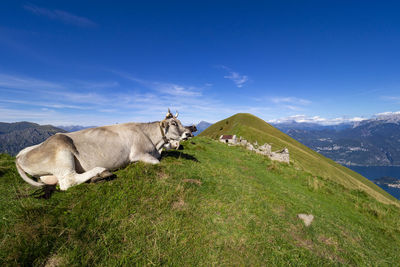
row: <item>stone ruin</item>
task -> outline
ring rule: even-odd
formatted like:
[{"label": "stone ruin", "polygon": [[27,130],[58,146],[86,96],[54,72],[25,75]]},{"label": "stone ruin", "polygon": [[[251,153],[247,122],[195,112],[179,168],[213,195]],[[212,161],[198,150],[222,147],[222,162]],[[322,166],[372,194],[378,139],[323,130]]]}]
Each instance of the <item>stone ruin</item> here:
[{"label": "stone ruin", "polygon": [[241,136],[239,139],[234,135],[221,135],[219,139],[219,141],[227,144],[231,146],[242,146],[251,151],[254,151],[255,153],[263,155],[268,157],[272,160],[287,163],[289,163],[290,158],[289,157],[289,149],[285,148],[281,150],[272,152],[271,147],[271,145],[266,143],[264,145],[260,146],[259,146],[257,141],[253,144],[245,139],[244,140]]}]

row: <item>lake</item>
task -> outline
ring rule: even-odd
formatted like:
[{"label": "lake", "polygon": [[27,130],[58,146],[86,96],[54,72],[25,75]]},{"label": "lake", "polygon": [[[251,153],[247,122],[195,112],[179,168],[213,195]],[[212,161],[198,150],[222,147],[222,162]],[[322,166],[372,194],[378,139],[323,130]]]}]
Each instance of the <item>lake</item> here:
[{"label": "lake", "polygon": [[[375,166],[370,166],[366,167],[362,166],[345,166],[350,169],[351,169],[356,172],[357,172],[370,180],[372,180],[380,178],[386,176],[395,178],[400,179],[400,167]],[[400,200],[400,189],[384,186],[379,186],[383,189],[392,195],[396,198]]]}]

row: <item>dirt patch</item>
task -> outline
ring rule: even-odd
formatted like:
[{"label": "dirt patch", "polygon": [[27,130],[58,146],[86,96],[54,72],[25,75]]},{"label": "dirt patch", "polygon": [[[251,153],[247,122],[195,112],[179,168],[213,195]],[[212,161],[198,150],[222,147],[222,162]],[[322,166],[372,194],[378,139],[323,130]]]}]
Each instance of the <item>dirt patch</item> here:
[{"label": "dirt patch", "polygon": [[55,267],[59,266],[64,265],[63,262],[63,258],[57,255],[55,255],[51,256],[47,261],[46,260],[45,267]]},{"label": "dirt patch", "polygon": [[[294,242],[297,246],[305,248],[309,250],[316,255],[323,258],[328,259],[334,262],[337,262],[342,264],[346,264],[346,261],[334,253],[322,250],[322,248],[317,246],[319,244],[315,244],[302,233],[297,229],[293,226],[292,225],[290,233],[289,231],[290,238],[291,237],[294,241]],[[318,237],[318,241],[330,245],[337,247],[337,245],[336,241],[331,238],[328,238],[322,235]]]},{"label": "dirt patch", "polygon": [[160,172],[158,175],[159,178],[163,180],[167,179],[168,177],[169,179],[169,175],[163,172]]},{"label": "dirt patch", "polygon": [[188,183],[199,185],[199,186],[203,184],[202,183],[200,180],[194,179],[184,179],[183,182]]},{"label": "dirt patch", "polygon": [[318,237],[318,241],[325,244],[330,246],[334,246],[336,248],[338,247],[338,243],[331,237],[327,237],[323,235],[321,235]]},{"label": "dirt patch", "polygon": [[311,240],[304,237],[298,233],[296,232],[291,232],[290,235],[298,246],[306,248],[312,251],[313,251],[313,242]]},{"label": "dirt patch", "polygon": [[361,237],[357,236],[356,236],[353,234],[352,234],[346,230],[341,227],[340,226],[342,236],[343,236],[348,240],[353,243],[358,243],[362,240]]},{"label": "dirt patch", "polygon": [[177,200],[179,201],[177,201],[172,204],[172,208],[178,210],[183,210],[185,209],[187,205],[184,201],[182,197],[181,197]]}]

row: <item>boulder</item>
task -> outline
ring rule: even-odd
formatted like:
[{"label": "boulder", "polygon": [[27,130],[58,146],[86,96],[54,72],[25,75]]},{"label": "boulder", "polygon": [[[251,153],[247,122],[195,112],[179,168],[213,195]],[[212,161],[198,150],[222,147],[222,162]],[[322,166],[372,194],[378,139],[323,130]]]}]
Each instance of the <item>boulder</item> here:
[{"label": "boulder", "polygon": [[314,219],[314,216],[311,214],[298,214],[297,217],[303,221],[306,227],[310,226]]}]

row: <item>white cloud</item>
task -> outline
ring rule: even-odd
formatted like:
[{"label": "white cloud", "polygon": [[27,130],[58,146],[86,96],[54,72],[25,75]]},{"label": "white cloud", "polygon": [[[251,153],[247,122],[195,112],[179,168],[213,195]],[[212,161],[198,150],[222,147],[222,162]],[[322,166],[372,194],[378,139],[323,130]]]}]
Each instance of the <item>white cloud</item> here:
[{"label": "white cloud", "polygon": [[4,74],[0,74],[0,87],[12,89],[26,90],[37,89],[65,89],[62,85],[55,83],[38,79],[29,78],[29,77],[20,76]]},{"label": "white cloud", "polygon": [[395,111],[397,112],[384,112],[376,114],[376,116],[386,116],[395,115],[399,115],[400,113],[400,111]]},{"label": "white cloud", "polygon": [[175,96],[201,96],[201,92],[196,88],[191,86],[187,87],[181,85],[170,83],[169,83],[152,82],[150,86],[157,90],[158,91],[167,94]]},{"label": "white cloud", "polygon": [[24,9],[36,15],[48,17],[48,18],[61,21],[67,24],[69,24],[82,27],[92,27],[96,26],[96,23],[87,18],[75,15],[68,12],[56,9],[50,9],[36,6],[36,5],[31,4],[27,4],[23,6]]},{"label": "white cloud", "polygon": [[381,96],[381,99],[388,101],[399,103],[400,103],[400,96]]},{"label": "white cloud", "polygon": [[44,110],[48,110],[48,108],[62,109],[66,108],[71,109],[77,109],[86,110],[91,108],[83,106],[75,105],[71,105],[60,103],[51,103],[32,101],[17,100],[5,99],[0,99],[0,103],[7,103],[20,104],[32,106],[36,106],[45,107],[41,109]]},{"label": "white cloud", "polygon": [[121,72],[115,71],[110,71],[113,73],[119,76],[124,78],[142,85],[148,88],[159,92],[165,94],[176,96],[201,96],[202,94],[200,88],[199,88],[192,86],[188,86],[180,85],[175,83],[171,83],[155,81],[149,81],[137,78],[129,74]]},{"label": "white cloud", "polygon": [[323,125],[336,125],[342,123],[357,122],[362,121],[367,119],[365,118],[359,117],[345,118],[347,117],[329,118],[325,118],[318,116],[309,116],[302,114],[297,114],[299,115],[295,115],[282,118],[269,120],[268,122],[273,123],[281,123],[294,122],[292,121],[299,123],[315,123]]},{"label": "white cloud", "polygon": [[230,72],[230,74],[223,77],[232,80],[236,85],[239,88],[243,87],[246,82],[248,81],[248,76],[244,75],[240,75],[239,73],[235,72]]},{"label": "white cloud", "polygon": [[229,74],[224,76],[224,78],[228,79],[234,82],[237,87],[240,88],[244,86],[247,81],[248,83],[249,79],[247,75],[242,75],[237,72],[234,71],[228,67],[221,65],[222,66],[217,66],[227,71]]},{"label": "white cloud", "polygon": [[118,87],[120,84],[116,81],[95,82],[87,81],[77,81],[77,83],[80,87],[88,89],[105,89]]},{"label": "white cloud", "polygon": [[373,118],[379,120],[385,120],[389,121],[398,122],[400,119],[400,111],[395,111],[397,112],[385,112],[379,113],[374,115]]},{"label": "white cloud", "polygon": [[294,97],[274,97],[270,99],[272,100],[271,101],[276,104],[283,104],[281,103],[288,104],[292,104],[307,105],[311,104],[311,101],[305,99]]},{"label": "white cloud", "polygon": [[[200,88],[193,86],[186,86],[170,83],[146,81],[129,77],[139,84],[133,89],[122,87],[119,83],[109,82],[62,82],[58,83],[27,77],[0,73],[0,105],[3,105],[7,113],[0,113],[0,121],[28,120],[39,123],[66,125],[74,124],[85,125],[100,125],[134,121],[149,121],[162,120],[169,106],[173,111],[178,110],[182,117],[182,122],[188,124],[202,119],[210,121],[215,121],[233,114],[235,109],[227,107],[226,104],[214,99],[211,95],[203,96]],[[96,90],[100,85],[113,86],[112,90]]]},{"label": "white cloud", "polygon": [[[134,82],[131,87],[121,87],[121,83],[111,81],[93,81],[87,82],[83,81],[65,82],[54,83],[56,82],[14,75],[12,76],[0,73],[0,105],[10,110],[11,118],[8,114],[0,113],[0,121],[30,120],[38,123],[62,125],[100,125],[135,121],[142,122],[161,120],[169,107],[172,111],[179,110],[182,122],[186,124],[198,122],[202,120],[214,122],[240,112],[247,112],[263,118],[266,114],[270,114],[278,109],[274,105],[255,104],[233,104],[214,98],[212,92],[202,93],[208,87],[184,86],[176,83],[172,83],[148,81],[124,74],[118,75]],[[298,110],[297,106],[289,103],[293,98],[284,99],[274,98],[279,105],[291,110]],[[102,90],[108,86],[113,90]],[[1,86],[7,85],[8,91]],[[303,99],[302,104],[309,103]]]}]

